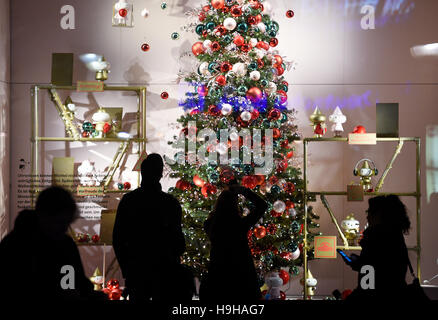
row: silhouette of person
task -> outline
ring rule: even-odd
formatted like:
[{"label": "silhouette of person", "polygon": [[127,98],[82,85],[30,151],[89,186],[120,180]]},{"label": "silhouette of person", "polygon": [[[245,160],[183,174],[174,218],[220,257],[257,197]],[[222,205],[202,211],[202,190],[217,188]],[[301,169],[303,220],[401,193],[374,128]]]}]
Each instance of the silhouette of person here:
[{"label": "silhouette of person", "polygon": [[[403,298],[406,292],[407,284],[405,279],[408,265],[408,257],[407,250],[404,238],[404,234],[408,234],[410,227],[410,221],[405,206],[397,195],[379,196],[369,199],[369,208],[367,211],[367,220],[369,225],[363,234],[363,238],[359,241],[362,248],[361,255],[351,254],[352,263],[348,263],[354,270],[359,272],[358,277],[358,286],[347,299],[351,301],[367,299],[398,299]],[[373,280],[372,273],[364,269],[362,274],[361,270],[363,266],[372,266],[374,269],[374,290],[372,284]]]},{"label": "silhouette of person", "polygon": [[123,275],[130,299],[135,301],[152,299],[161,301],[179,299],[191,300],[193,293],[186,271],[180,264],[180,258],[185,250],[185,241],[181,226],[182,210],[178,201],[172,196],[162,191],[160,182],[163,172],[163,160],[159,154],[151,154],[141,163],[141,171],[142,179],[141,186],[135,190],[124,195],[118,206],[113,233],[113,247]]},{"label": "silhouette of person", "polygon": [[66,233],[70,224],[75,220],[77,212],[76,204],[70,193],[62,188],[54,186],[43,190],[37,198],[35,210],[24,210],[20,212],[15,221],[14,228],[3,240],[0,244],[0,266],[2,278],[2,293],[6,295],[8,299],[21,299],[25,298],[29,300],[41,299],[64,300],[104,299],[105,295],[94,292],[92,284],[85,275],[78,249],[72,238]]},{"label": "silhouette of person", "polygon": [[[200,295],[201,300],[214,303],[225,300],[248,301],[260,300],[261,296],[257,275],[252,256],[248,245],[247,234],[249,230],[263,215],[267,208],[266,202],[260,197],[249,189],[236,185],[232,185],[220,194],[213,210],[203,225],[211,242],[210,259],[207,276],[201,284]],[[243,217],[239,209],[238,198],[239,193],[253,204],[253,208],[247,216]]]}]

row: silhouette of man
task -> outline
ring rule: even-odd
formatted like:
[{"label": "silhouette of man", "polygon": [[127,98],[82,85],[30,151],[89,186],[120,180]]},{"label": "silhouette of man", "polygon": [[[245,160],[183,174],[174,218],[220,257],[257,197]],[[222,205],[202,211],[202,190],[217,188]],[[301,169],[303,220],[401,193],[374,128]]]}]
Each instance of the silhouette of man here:
[{"label": "silhouette of man", "polygon": [[[105,298],[94,291],[92,284],[85,275],[78,249],[72,238],[66,234],[69,226],[76,218],[77,208],[74,200],[69,192],[59,187],[50,187],[41,192],[38,197],[35,210],[24,210],[20,212],[15,221],[14,228],[3,240],[0,244],[0,273],[2,277],[2,293],[9,299],[20,299],[33,300],[37,299],[60,300],[99,298]],[[68,269],[63,269],[66,265]]]},{"label": "silhouette of man", "polygon": [[134,301],[143,300],[169,300],[180,298],[182,293],[177,291],[187,289],[184,285],[177,285],[177,281],[182,278],[180,261],[180,257],[185,250],[185,242],[181,227],[182,211],[180,204],[174,197],[162,191],[160,181],[163,171],[163,160],[159,154],[150,154],[141,164],[142,183],[140,187],[135,190],[124,195],[118,206],[113,233],[113,245],[129,294],[129,299]]}]

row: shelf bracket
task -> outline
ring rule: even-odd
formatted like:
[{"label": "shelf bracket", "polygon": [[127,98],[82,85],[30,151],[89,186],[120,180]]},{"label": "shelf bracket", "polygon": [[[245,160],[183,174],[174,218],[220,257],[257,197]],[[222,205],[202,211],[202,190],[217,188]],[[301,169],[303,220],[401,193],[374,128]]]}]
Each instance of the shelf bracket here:
[{"label": "shelf bracket", "polygon": [[81,136],[80,135],[78,130],[75,126],[73,122],[74,118],[74,114],[63,104],[56,90],[52,88],[53,89],[48,89],[49,92],[51,96],[52,101],[53,101],[58,112],[65,125],[65,129],[67,133],[70,137],[72,137],[77,140],[79,140]]},{"label": "shelf bracket", "polygon": [[103,180],[104,182],[104,189],[106,190],[112,180],[115,173],[119,166],[121,160],[124,156],[125,155],[130,144],[130,142],[126,141],[128,142],[122,142],[119,147],[115,155],[106,175]]},{"label": "shelf bracket", "polygon": [[329,213],[330,216],[332,221],[335,225],[341,238],[342,238],[344,245],[345,249],[349,247],[348,241],[340,228],[338,223],[329,205],[327,200],[324,195],[320,195],[321,199],[322,202]]},{"label": "shelf bracket", "polygon": [[378,192],[381,188],[383,186],[384,180],[392,167],[393,164],[399,153],[400,153],[403,146],[404,142],[403,140],[400,140],[398,146],[397,146],[393,156],[379,180],[375,188],[375,191]]}]

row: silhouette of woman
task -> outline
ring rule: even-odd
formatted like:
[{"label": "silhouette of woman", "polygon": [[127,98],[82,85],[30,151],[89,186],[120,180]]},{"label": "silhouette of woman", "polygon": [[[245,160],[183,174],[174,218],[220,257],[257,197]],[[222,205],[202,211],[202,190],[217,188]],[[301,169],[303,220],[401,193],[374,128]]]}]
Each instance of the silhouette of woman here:
[{"label": "silhouette of woman", "polygon": [[[200,292],[200,298],[205,301],[214,302],[228,300],[253,301],[261,298],[255,267],[248,244],[247,235],[248,231],[263,215],[267,208],[266,202],[249,189],[236,185],[232,185],[221,193],[218,198],[215,207],[203,225],[211,242],[210,261],[207,277],[201,285]],[[238,197],[239,193],[253,204],[253,208],[247,216],[243,217],[238,207]]]}]

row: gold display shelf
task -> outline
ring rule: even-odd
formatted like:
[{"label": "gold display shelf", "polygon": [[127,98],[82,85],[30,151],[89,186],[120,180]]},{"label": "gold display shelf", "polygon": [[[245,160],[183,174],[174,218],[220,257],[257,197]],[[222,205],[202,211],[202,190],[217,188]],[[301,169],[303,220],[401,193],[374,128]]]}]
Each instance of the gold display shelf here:
[{"label": "gold display shelf", "polygon": [[[94,91],[93,94],[102,94],[109,91],[118,92],[132,92],[137,94],[137,132],[135,138],[124,139],[115,137],[101,138],[84,138],[78,135],[78,130],[72,120],[72,115],[68,110],[66,106],[61,100],[58,94],[58,90],[72,91],[77,92],[77,85],[67,86],[47,85],[31,85],[31,172],[32,176],[38,176],[40,172],[40,148],[42,143],[59,142],[92,142],[96,143],[109,142],[117,142],[121,144],[114,158],[111,166],[111,170],[105,178],[104,185],[104,193],[124,193],[130,190],[109,190],[108,186],[112,180],[115,171],[118,167],[121,159],[125,156],[129,145],[136,142],[138,145],[138,157],[146,150],[146,87],[142,86],[112,86],[104,84],[103,91]],[[65,126],[65,137],[48,137],[40,135],[40,109],[39,94],[42,89],[47,91]],[[31,205],[34,206],[35,196],[40,192],[39,188],[32,179],[31,184],[31,193],[32,191]],[[140,185],[140,172],[138,175],[138,182]],[[91,92],[82,92],[87,94]]]},{"label": "gold display shelf", "polygon": [[[416,246],[412,247],[408,247],[408,250],[413,251],[417,254],[417,277],[421,280],[421,270],[420,266],[421,250],[421,174],[420,143],[421,141],[419,137],[398,137],[394,138],[376,138],[376,142],[399,142],[395,150],[392,158],[388,164],[379,181],[376,189],[379,190],[383,184],[386,176],[392,167],[393,163],[400,152],[405,142],[414,142],[416,145],[416,190],[411,192],[398,192],[394,193],[384,192],[364,192],[364,196],[395,195],[412,197],[416,197]],[[308,234],[307,225],[308,212],[307,207],[308,197],[319,195],[323,197],[326,195],[344,196],[348,195],[346,191],[312,191],[308,190],[308,183],[307,179],[308,173],[308,158],[307,149],[310,142],[348,142],[348,137],[334,137],[330,138],[307,138],[303,139],[303,149],[304,155],[303,168],[303,173],[304,187],[302,192],[303,196],[304,214],[304,244],[303,248],[304,280],[304,291],[303,295],[304,299],[308,299],[308,290],[306,281],[308,272],[308,260],[307,253],[310,248],[307,238]],[[345,246],[337,246],[337,249],[356,251],[362,250],[360,246]],[[331,209],[327,208],[330,214]],[[337,226],[337,221],[333,221]],[[361,146],[356,144],[354,146]]]}]

